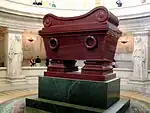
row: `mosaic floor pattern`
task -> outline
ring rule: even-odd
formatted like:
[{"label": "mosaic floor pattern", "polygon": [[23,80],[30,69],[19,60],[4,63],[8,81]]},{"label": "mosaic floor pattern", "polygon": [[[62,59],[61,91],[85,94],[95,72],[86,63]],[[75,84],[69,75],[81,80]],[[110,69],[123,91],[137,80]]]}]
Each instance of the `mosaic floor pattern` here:
[{"label": "mosaic floor pattern", "polygon": [[[25,110],[25,98],[28,97],[37,98],[37,90],[33,89],[28,89],[30,90],[19,90],[3,92],[0,93],[0,113],[47,113],[49,112],[45,112],[40,110],[30,108],[26,108]],[[150,113],[150,100],[149,102],[150,97],[147,95],[143,95],[139,93],[131,92],[121,92],[121,95],[124,97],[130,97],[131,99],[131,105],[127,112],[125,113]],[[146,99],[145,103],[144,100],[144,99]]]}]

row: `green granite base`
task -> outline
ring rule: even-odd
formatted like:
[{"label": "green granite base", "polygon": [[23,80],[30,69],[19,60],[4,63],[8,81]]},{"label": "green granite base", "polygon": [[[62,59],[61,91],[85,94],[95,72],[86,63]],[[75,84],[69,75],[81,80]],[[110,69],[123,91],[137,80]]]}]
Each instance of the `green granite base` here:
[{"label": "green granite base", "polygon": [[109,108],[107,110],[95,108],[84,106],[72,104],[61,102],[49,100],[43,99],[37,98],[39,99],[26,99],[26,104],[27,108],[25,109],[29,108],[27,107],[34,108],[42,110],[53,113],[125,113],[125,111],[129,108],[130,102],[128,99],[121,99]]},{"label": "green granite base", "polygon": [[112,105],[120,99],[120,79],[116,78],[111,80],[105,81],[92,81],[86,80],[68,79],[60,78],[44,77],[40,77],[39,80],[39,98],[40,98],[57,101],[80,105],[98,108],[105,109],[109,108]]},{"label": "green granite base", "polygon": [[41,110],[33,108],[27,107],[25,108],[23,113],[52,113],[50,112]]}]

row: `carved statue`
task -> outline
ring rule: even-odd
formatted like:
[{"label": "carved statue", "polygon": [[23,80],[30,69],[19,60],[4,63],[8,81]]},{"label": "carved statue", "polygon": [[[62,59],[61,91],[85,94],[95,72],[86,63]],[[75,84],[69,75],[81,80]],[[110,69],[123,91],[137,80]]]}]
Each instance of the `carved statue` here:
[{"label": "carved statue", "polygon": [[22,63],[23,57],[22,49],[20,48],[18,48],[18,44],[20,44],[21,39],[20,35],[18,35],[12,34],[12,37],[15,36],[15,41],[14,39],[10,40],[10,47],[8,55],[9,61],[9,74],[8,72],[9,77],[20,76],[21,74]]},{"label": "carved statue", "polygon": [[133,56],[132,57],[134,65],[133,77],[134,76],[141,78],[144,70],[143,71],[144,67],[145,59],[146,55],[144,54],[146,54],[145,49],[145,44],[143,43],[141,38],[140,37],[136,37],[135,40],[135,47],[134,45],[135,48],[133,52]]}]

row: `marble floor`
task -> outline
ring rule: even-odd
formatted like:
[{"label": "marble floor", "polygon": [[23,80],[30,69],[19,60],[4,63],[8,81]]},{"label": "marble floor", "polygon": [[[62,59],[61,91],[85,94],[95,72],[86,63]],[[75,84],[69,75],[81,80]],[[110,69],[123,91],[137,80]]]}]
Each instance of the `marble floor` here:
[{"label": "marble floor", "polygon": [[[37,96],[38,90],[36,89],[21,89],[17,90],[12,90],[0,92],[0,113],[24,113],[24,109],[25,105],[25,99],[26,97],[30,97],[37,98]],[[131,100],[131,104],[130,109],[126,112],[129,113],[150,113],[150,95],[145,95],[137,92],[121,91],[121,97],[130,98]],[[33,113],[47,113],[42,111],[36,112],[36,110],[32,110],[30,110],[35,112]],[[29,113],[27,112],[25,112],[25,113]]]},{"label": "marble floor", "polygon": [[0,92],[0,103],[3,103],[13,99],[24,97],[32,95],[36,95],[38,93],[37,89],[26,89],[20,90],[22,89],[18,90],[13,90]]}]

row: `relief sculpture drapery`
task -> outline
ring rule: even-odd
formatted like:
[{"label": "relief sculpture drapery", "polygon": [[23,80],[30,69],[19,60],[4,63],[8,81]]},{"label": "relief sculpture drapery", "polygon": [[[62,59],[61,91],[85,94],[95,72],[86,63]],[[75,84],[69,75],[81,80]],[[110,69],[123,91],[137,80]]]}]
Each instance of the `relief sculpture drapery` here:
[{"label": "relief sculpture drapery", "polygon": [[139,79],[142,79],[143,73],[144,75],[144,70],[145,66],[144,63],[145,65],[146,54],[145,45],[142,40],[141,37],[136,37],[135,40],[135,44],[132,58],[133,60],[134,65],[134,69],[133,76]]},{"label": "relief sculpture drapery", "polygon": [[[14,75],[15,75],[15,69],[14,71],[12,67],[10,67],[14,64],[13,63],[12,61],[15,55],[15,50],[14,46],[15,42],[12,38],[9,38],[10,46],[8,49],[8,76],[10,77]],[[13,37],[12,33],[11,36],[9,33],[10,36],[8,37]]]},{"label": "relief sculpture drapery", "polygon": [[21,72],[21,66],[23,57],[22,54],[22,48],[20,46],[21,42],[22,44],[21,39],[21,35],[19,34],[11,34],[9,39],[10,43],[9,49],[8,51],[8,55],[9,63],[8,61],[9,65],[8,63],[9,68],[8,75],[9,77],[20,76]]}]

